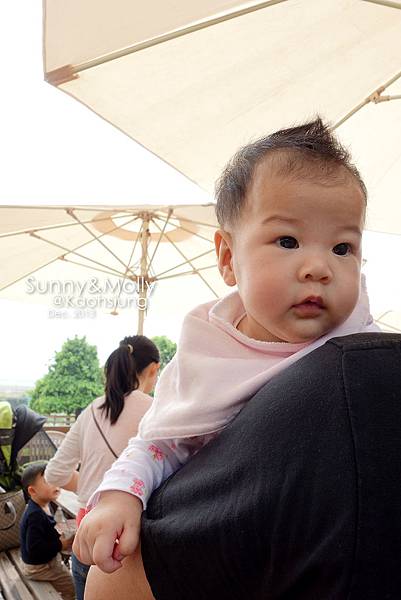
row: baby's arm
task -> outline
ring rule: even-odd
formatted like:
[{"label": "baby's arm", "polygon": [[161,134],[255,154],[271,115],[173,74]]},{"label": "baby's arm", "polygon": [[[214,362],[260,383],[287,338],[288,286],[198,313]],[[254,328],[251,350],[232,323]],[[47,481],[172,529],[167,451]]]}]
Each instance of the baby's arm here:
[{"label": "baby's arm", "polygon": [[140,522],[142,512],[152,492],[166,479],[182,465],[209,440],[210,436],[189,439],[146,441],[136,438],[131,439],[126,449],[106,473],[102,482],[88,502],[89,512],[82,521],[75,539],[73,550],[81,561],[87,564],[95,564],[106,572],[112,572],[121,567],[121,562],[124,557],[134,552],[139,540]]}]

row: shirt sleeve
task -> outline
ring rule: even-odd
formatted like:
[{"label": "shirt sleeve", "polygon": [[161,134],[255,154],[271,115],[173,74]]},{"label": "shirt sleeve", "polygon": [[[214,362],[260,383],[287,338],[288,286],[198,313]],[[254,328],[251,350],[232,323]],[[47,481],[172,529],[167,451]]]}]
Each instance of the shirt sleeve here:
[{"label": "shirt sleeve", "polygon": [[62,487],[63,485],[67,484],[80,461],[80,446],[81,422],[79,417],[67,434],[55,455],[48,463],[44,474],[45,478],[50,484]]},{"label": "shirt sleeve", "polygon": [[149,498],[154,490],[173,473],[188,461],[190,457],[198,451],[214,436],[212,435],[184,439],[145,441],[139,437],[131,438],[127,447],[104,476],[103,481],[88,500],[87,511],[95,506],[99,499],[101,492],[113,490],[125,491],[139,498],[145,510]]}]

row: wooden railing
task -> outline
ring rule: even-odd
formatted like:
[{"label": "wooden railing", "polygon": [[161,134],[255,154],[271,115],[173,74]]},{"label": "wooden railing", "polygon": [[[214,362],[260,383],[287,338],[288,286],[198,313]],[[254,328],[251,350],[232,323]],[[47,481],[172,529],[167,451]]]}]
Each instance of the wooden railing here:
[{"label": "wooden railing", "polygon": [[44,415],[48,419],[44,425],[44,430],[48,429],[60,431],[67,433],[71,426],[75,421],[75,415],[70,415],[63,413],[53,413],[49,415]]}]

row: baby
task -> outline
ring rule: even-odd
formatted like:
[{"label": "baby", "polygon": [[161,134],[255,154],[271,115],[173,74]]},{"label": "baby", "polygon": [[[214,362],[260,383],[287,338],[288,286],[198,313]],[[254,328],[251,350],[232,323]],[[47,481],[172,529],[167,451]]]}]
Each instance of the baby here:
[{"label": "baby", "polygon": [[217,185],[217,215],[220,227],[215,236],[218,266],[225,283],[239,290],[226,297],[196,308],[185,318],[177,354],[161,375],[152,407],[142,420],[138,435],[114,464],[89,502],[90,511],[81,524],[73,548],[82,562],[96,565],[109,573],[119,568],[124,557],[134,552],[139,540],[141,514],[152,491],[227,425],[256,391],[273,376],[333,337],[360,332],[377,331],[370,315],[367,295],[361,275],[361,242],[366,210],[366,187],[348,155],[321,120],[278,132],[243,147],[227,166]]}]

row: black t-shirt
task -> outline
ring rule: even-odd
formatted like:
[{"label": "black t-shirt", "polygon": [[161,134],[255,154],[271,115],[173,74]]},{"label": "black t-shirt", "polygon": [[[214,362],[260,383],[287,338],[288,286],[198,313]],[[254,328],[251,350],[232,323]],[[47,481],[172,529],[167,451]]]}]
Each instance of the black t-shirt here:
[{"label": "black t-shirt", "polygon": [[332,339],[271,379],[246,405],[236,418],[213,440],[154,492],[142,517],[141,549],[146,573],[156,600],[401,600],[401,335],[366,333]]},{"label": "black t-shirt", "polygon": [[46,513],[40,506],[30,499],[27,506],[21,521],[20,528],[21,557],[24,563],[33,565],[44,564],[50,562],[62,548],[60,537],[55,528],[55,522],[54,518]]}]

